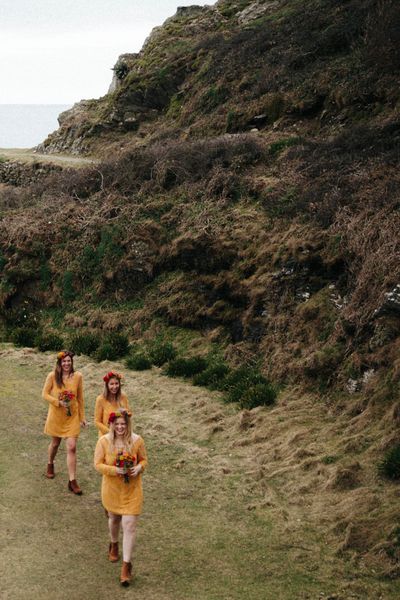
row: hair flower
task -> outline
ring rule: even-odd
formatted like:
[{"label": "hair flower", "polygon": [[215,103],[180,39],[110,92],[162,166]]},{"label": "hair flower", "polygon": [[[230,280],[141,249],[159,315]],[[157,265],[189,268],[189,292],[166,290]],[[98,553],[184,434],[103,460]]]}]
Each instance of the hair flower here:
[{"label": "hair flower", "polygon": [[119,382],[122,378],[122,375],[116,372],[110,371],[103,377],[103,381],[107,384],[111,378],[115,378],[119,380]]},{"label": "hair flower", "polygon": [[109,416],[108,421],[109,424],[114,422],[114,421],[117,417],[116,413],[115,412],[111,412]]}]

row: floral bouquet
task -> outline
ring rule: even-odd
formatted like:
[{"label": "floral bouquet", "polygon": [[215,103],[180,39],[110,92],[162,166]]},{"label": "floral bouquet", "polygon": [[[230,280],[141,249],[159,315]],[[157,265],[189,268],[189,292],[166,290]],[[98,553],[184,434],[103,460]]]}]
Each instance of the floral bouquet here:
[{"label": "floral bouquet", "polygon": [[74,393],[68,390],[63,390],[59,395],[59,400],[64,402],[65,404],[66,402],[66,415],[68,416],[72,416],[72,414],[70,404],[72,400],[73,400],[75,396]]},{"label": "floral bouquet", "polygon": [[124,451],[125,452],[119,452],[116,459],[115,464],[118,468],[122,468],[126,471],[123,476],[125,483],[129,483],[129,477],[128,470],[135,466],[137,462],[137,457],[128,453]]}]

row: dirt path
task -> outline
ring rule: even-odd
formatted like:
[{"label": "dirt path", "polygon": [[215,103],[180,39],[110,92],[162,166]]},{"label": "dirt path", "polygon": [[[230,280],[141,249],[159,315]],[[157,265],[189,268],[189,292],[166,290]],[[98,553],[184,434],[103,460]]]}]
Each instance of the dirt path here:
[{"label": "dirt path", "polygon": [[[329,505],[321,510],[322,494],[313,499],[318,478],[326,477],[325,466],[314,468],[323,443],[323,424],[332,428],[336,422],[309,399],[296,403],[287,398],[275,409],[240,412],[232,405],[224,405],[218,395],[162,375],[159,370],[132,373],[116,362],[97,364],[78,356],[77,366],[84,376],[87,412],[92,417],[95,397],[101,390],[101,376],[112,367],[125,373],[125,389],[134,408],[135,429],[144,437],[149,453],[150,466],[145,478],[145,509],[141,521],[135,565],[136,581],[124,595],[152,600],[224,600],[369,599],[373,600],[399,598],[398,583],[378,580],[371,569],[337,554]],[[44,479],[47,439],[41,435],[47,409],[39,399],[44,377],[53,365],[54,356],[6,347],[0,353],[0,373],[3,386],[0,402],[0,417],[2,457],[0,512],[4,546],[1,553],[2,598],[10,600],[68,598],[105,600],[121,592],[117,583],[118,567],[106,562],[107,529],[99,495],[100,478],[91,466],[97,434],[93,425],[79,439],[79,481],[85,492],[81,498],[71,496],[66,489],[65,451],[61,450],[54,482]],[[304,490],[299,494],[300,477]],[[310,447],[310,435],[315,443]]]},{"label": "dirt path", "polygon": [[97,163],[98,162],[95,158],[79,156],[56,154],[42,154],[37,152],[33,149],[0,149],[0,158],[27,163],[38,162],[57,164],[61,164],[67,166],[84,166]]}]

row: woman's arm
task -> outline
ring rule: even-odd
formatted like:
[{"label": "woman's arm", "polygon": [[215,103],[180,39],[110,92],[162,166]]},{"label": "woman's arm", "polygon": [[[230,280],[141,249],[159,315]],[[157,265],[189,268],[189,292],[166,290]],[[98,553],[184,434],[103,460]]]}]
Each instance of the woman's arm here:
[{"label": "woman's arm", "polygon": [[116,476],[118,475],[117,468],[116,466],[108,465],[105,464],[105,458],[106,454],[105,445],[106,442],[102,438],[98,440],[96,445],[94,457],[94,463],[95,469],[103,475]]},{"label": "woman's arm", "polygon": [[98,396],[96,400],[95,409],[95,417],[94,415],[95,423],[96,427],[98,428],[100,432],[104,434],[108,433],[109,429],[106,425],[103,424],[103,415],[102,396]]},{"label": "woman's arm", "polygon": [[43,389],[42,394],[42,398],[51,404],[56,407],[60,407],[61,405],[59,400],[53,396],[52,397],[51,393],[53,386],[54,379],[54,375],[53,373],[49,373],[46,379]]}]

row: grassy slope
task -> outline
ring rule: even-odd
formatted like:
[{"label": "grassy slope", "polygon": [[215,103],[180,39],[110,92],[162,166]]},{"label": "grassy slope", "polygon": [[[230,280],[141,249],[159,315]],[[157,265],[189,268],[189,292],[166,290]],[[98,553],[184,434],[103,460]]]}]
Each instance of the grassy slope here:
[{"label": "grassy slope", "polygon": [[[281,406],[269,413],[262,410],[252,415],[272,427],[267,440],[255,439],[257,428],[246,430],[245,415],[221,404],[217,396],[179,381],[167,379],[156,371],[142,373],[130,372],[126,379],[126,390],[134,406],[138,431],[144,436],[149,450],[150,467],[145,479],[145,510],[140,525],[135,585],[123,594],[153,599],[274,599],[314,598],[335,593],[341,598],[397,598],[400,590],[399,582],[378,581],[372,569],[336,556],[326,517],[331,506],[320,507],[318,518],[313,514],[312,493],[290,495],[290,479],[296,487],[298,477],[293,467],[288,479],[286,467],[260,478],[261,460],[269,442],[282,452],[285,426],[299,451],[307,430],[319,444],[322,431],[332,422],[320,406],[298,400],[295,407]],[[117,575],[119,567],[106,561],[107,529],[99,498],[100,479],[91,466],[96,436],[94,427],[83,433],[79,445],[79,481],[86,492],[82,498],[73,497],[66,490],[65,450],[60,451],[56,480],[48,481],[43,477],[47,440],[41,434],[46,411],[39,399],[42,382],[51,365],[52,357],[29,351],[4,348],[0,362],[0,372],[3,383],[1,398],[1,442],[4,459],[1,475],[1,516],[5,545],[2,551],[2,597],[6,599],[70,597],[94,599],[108,598],[118,590]],[[84,375],[88,416],[92,414],[101,375],[110,365],[96,365],[80,357],[77,364]],[[317,501],[324,500],[315,485]],[[274,435],[275,430],[281,442],[280,450]],[[303,468],[302,481],[308,480]],[[287,412],[283,425],[282,410]]]}]

